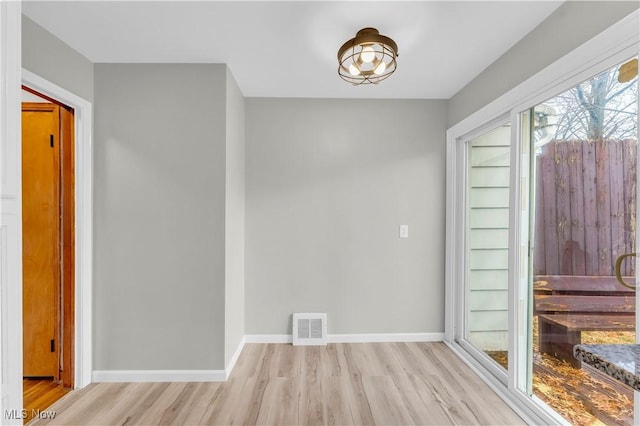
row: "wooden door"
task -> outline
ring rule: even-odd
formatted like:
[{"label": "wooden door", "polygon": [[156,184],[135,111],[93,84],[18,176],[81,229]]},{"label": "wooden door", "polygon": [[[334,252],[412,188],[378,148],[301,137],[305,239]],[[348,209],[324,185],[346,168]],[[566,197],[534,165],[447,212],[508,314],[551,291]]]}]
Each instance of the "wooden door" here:
[{"label": "wooden door", "polygon": [[60,294],[60,181],[59,106],[52,104],[22,103],[22,205],[23,247],[23,375],[29,377],[52,377],[57,380],[59,376],[59,348],[58,341]]}]

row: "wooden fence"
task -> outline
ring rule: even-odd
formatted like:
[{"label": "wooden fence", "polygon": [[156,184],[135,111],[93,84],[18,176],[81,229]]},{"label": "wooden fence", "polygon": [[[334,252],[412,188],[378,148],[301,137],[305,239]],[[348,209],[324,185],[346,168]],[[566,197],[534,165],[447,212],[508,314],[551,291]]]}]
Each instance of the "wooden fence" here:
[{"label": "wooden fence", "polygon": [[[637,140],[619,140],[589,141],[576,140],[548,142],[536,156],[536,170],[534,268],[534,275],[613,275],[616,258],[621,254],[635,251],[636,212],[636,154]],[[635,275],[635,258],[623,264],[622,273],[627,276]]]}]

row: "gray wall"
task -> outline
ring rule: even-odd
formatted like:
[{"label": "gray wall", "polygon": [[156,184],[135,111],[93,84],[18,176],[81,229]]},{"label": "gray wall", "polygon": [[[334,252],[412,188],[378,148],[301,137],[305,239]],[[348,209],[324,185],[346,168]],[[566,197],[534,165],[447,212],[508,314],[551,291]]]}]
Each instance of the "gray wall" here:
[{"label": "gray wall", "polygon": [[563,4],[543,22],[456,94],[449,102],[449,125],[455,124],[516,86],[623,18],[639,8],[640,2],[636,1],[568,1]]},{"label": "gray wall", "polygon": [[[445,129],[447,118],[447,101],[292,99],[246,99],[246,318],[245,333],[250,334],[283,334],[291,332],[290,314],[294,312],[327,312],[329,333],[443,332],[444,249]],[[410,239],[398,239],[399,224],[409,224]]]},{"label": "gray wall", "polygon": [[[439,332],[443,330],[444,164],[444,135],[446,124],[459,121],[639,7],[637,2],[568,2],[449,101],[398,101],[294,99],[243,99],[226,66],[211,64],[99,64],[95,65],[29,19],[23,16],[23,67],[95,103],[95,195],[94,369],[222,369],[231,358],[243,333],[290,333],[290,313],[298,311],[320,311],[329,313],[329,333]],[[410,225],[410,239],[398,239],[398,225]]]},{"label": "gray wall", "polygon": [[244,134],[245,120],[245,101],[230,71],[227,68],[226,82],[226,157],[225,246],[225,365],[228,365],[233,355],[244,335],[244,252],[245,246],[244,242],[245,202],[244,156],[245,152]]},{"label": "gray wall", "polygon": [[225,269],[225,184],[226,66],[194,64],[95,64],[95,132],[94,169],[95,173],[94,346],[94,368],[98,370],[197,369],[224,369]]},{"label": "gray wall", "polygon": [[93,64],[86,58],[27,17],[22,15],[22,67],[89,101],[93,100]]}]

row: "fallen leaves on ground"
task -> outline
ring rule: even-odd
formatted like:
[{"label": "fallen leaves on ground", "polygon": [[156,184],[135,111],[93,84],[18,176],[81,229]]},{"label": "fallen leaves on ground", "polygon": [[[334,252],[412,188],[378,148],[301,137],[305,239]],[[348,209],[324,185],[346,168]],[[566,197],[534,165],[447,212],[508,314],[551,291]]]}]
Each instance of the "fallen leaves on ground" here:
[{"label": "fallen leaves on ground", "polygon": [[[576,369],[566,362],[547,354],[539,354],[537,342],[537,321],[534,320],[533,329],[533,392],[539,398],[574,425],[597,425],[610,424],[633,425],[633,391],[625,386],[609,379],[595,370],[584,368]],[[582,342],[586,344],[604,344],[635,343],[635,334],[631,332],[582,332]],[[504,368],[508,368],[507,351],[490,351],[488,355]]]}]

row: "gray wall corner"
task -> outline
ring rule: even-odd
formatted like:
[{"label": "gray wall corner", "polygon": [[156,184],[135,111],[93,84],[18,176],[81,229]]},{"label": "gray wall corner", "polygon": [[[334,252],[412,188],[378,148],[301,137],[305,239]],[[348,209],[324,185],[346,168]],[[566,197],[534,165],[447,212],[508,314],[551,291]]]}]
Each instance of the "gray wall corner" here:
[{"label": "gray wall corner", "polygon": [[245,223],[245,100],[231,72],[227,66],[226,77],[226,131],[225,174],[225,348],[225,365],[228,366],[244,336],[245,320]]},{"label": "gray wall corner", "polygon": [[92,62],[84,56],[70,47],[45,29],[24,15],[22,15],[22,67],[91,102],[94,96],[93,91],[94,84],[93,79],[94,71]]}]

